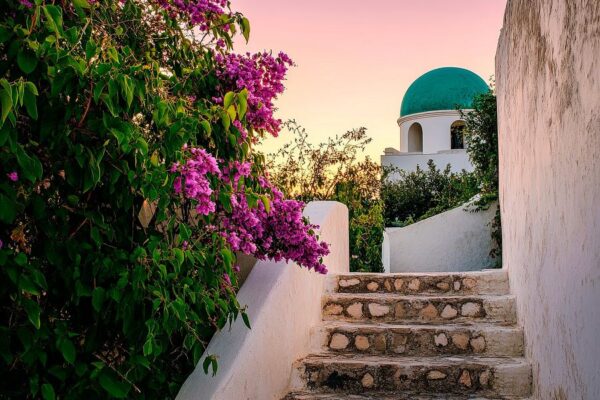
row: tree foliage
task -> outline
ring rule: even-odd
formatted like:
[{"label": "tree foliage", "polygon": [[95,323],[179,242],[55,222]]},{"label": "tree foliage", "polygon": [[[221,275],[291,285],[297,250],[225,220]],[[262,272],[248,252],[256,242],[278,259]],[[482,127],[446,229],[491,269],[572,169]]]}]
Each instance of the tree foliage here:
[{"label": "tree foliage", "polygon": [[333,200],[341,202],[349,208],[350,246],[350,271],[379,272],[383,270],[381,255],[384,228],[382,212],[384,207],[379,199],[380,181],[380,166],[369,158],[359,159],[367,144],[371,142],[364,128],[355,129],[328,139],[325,143],[313,144],[309,142],[306,130],[294,121],[288,121],[283,124],[294,136],[294,140],[284,145],[277,153],[268,155],[268,168],[272,181],[288,196],[306,201],[315,200]]},{"label": "tree foliage", "polygon": [[[497,111],[496,97],[494,92],[492,83],[492,88],[489,92],[478,95],[473,99],[473,110],[468,113],[461,112],[465,123],[465,135],[468,142],[467,152],[474,167],[474,173],[479,189],[479,199],[477,204],[480,209],[488,209],[491,204],[499,200],[499,173]],[[497,265],[501,264],[502,241],[501,228],[500,205],[498,204],[495,216],[492,222],[492,238],[495,245],[490,255],[498,259]]]}]

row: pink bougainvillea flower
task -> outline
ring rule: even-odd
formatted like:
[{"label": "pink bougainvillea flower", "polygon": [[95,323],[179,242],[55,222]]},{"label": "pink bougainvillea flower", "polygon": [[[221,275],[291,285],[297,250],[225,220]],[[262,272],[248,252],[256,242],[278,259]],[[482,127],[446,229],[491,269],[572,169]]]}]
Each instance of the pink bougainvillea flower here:
[{"label": "pink bougainvillea flower", "polygon": [[228,284],[227,285],[231,286],[232,283],[231,282],[229,275],[226,273],[224,273],[223,276],[224,281]]},{"label": "pink bougainvillea flower", "polygon": [[[174,192],[196,202],[196,211],[202,215],[213,215],[212,223],[204,228],[208,231],[217,233],[224,238],[232,250],[253,256],[259,259],[268,259],[293,261],[300,265],[324,274],[328,272],[321,259],[330,252],[326,242],[320,242],[314,233],[319,227],[306,222],[302,214],[304,203],[294,200],[284,199],[283,194],[268,181],[268,175],[258,177],[258,184],[265,193],[258,194],[246,187],[252,171],[252,164],[247,161],[220,161],[220,166],[215,158],[204,149],[184,146],[185,162],[173,164],[169,171],[178,174],[173,183]],[[230,208],[218,207],[215,200],[224,186],[230,198]]]},{"label": "pink bougainvillea flower", "polygon": [[13,182],[14,182],[18,181],[19,177],[17,172],[15,171],[14,171],[7,174],[6,174],[9,179]]},{"label": "pink bougainvillea flower", "polygon": [[201,31],[208,31],[211,27],[212,23],[218,20],[221,16],[230,14],[227,10],[228,4],[228,0],[156,0],[156,3],[172,16],[178,16],[185,20],[190,25],[197,28]]},{"label": "pink bougainvillea flower", "polygon": [[[220,85],[224,93],[228,91],[240,91],[244,89],[248,89],[248,107],[246,118],[249,125],[256,130],[269,132],[272,136],[277,136],[280,129],[281,121],[274,117],[275,106],[273,102],[284,90],[283,81],[289,67],[294,65],[292,60],[284,53],[280,53],[275,57],[267,52],[252,54],[248,53],[244,55],[234,54],[217,54],[215,58],[217,62],[217,76],[221,81]],[[234,126],[244,135],[239,125],[234,122]]]},{"label": "pink bougainvillea flower", "polygon": [[185,145],[182,149],[190,155],[185,164],[174,163],[170,169],[171,172],[180,174],[174,181],[173,185],[175,193],[182,194],[187,198],[192,199],[196,201],[196,211],[202,215],[207,215],[215,211],[215,204],[211,197],[213,192],[207,175],[211,174],[218,177],[221,173],[218,167],[216,159],[204,149],[196,148],[189,149]]}]

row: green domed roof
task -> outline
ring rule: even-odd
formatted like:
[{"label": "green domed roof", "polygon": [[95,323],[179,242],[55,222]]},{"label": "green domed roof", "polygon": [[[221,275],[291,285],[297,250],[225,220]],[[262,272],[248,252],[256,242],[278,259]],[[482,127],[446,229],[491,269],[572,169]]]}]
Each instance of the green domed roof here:
[{"label": "green domed roof", "polygon": [[403,98],[401,107],[400,116],[403,117],[412,114],[430,111],[443,110],[454,110],[458,107],[470,109],[474,95],[486,92],[490,89],[483,79],[471,71],[462,68],[452,67],[445,67],[432,70],[421,76],[411,84]]}]

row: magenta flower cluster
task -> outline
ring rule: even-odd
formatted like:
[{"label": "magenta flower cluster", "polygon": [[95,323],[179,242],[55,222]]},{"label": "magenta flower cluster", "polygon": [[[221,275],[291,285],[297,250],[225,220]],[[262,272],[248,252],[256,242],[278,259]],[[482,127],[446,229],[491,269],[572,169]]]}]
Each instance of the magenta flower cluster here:
[{"label": "magenta flower cluster", "polygon": [[211,174],[219,178],[221,173],[218,167],[216,159],[204,149],[183,147],[189,157],[184,164],[175,163],[171,168],[171,173],[179,173],[174,182],[174,189],[176,194],[182,194],[187,198],[192,199],[196,201],[196,211],[202,215],[207,215],[215,211],[216,204],[211,197],[213,191],[210,186],[208,175]]},{"label": "magenta flower cluster", "polygon": [[208,31],[212,23],[218,19],[222,15],[228,15],[228,0],[158,0],[159,5],[168,12],[171,17],[179,17],[189,22],[189,24],[197,28],[201,31]]},{"label": "magenta flower cluster", "polygon": [[[214,214],[215,220],[211,228],[216,231],[224,238],[234,251],[239,251],[257,258],[292,261],[323,274],[327,273],[327,268],[320,260],[330,252],[326,242],[319,242],[314,232],[319,227],[306,222],[302,214],[304,203],[297,201],[284,199],[282,193],[270,184],[265,177],[259,177],[261,187],[267,194],[263,200],[253,191],[247,192],[247,187],[241,179],[251,177],[252,164],[248,162],[222,162],[220,169],[215,158],[203,149],[191,148],[184,150],[187,158],[184,164],[174,164],[170,171],[177,174],[174,183],[175,192],[195,201],[198,213],[204,215]],[[218,196],[219,187],[232,188],[230,211],[218,206],[215,200]],[[215,186],[211,187],[211,177],[216,177]]]},{"label": "magenta flower cluster", "polygon": [[282,122],[274,117],[275,108],[273,102],[284,90],[283,80],[289,67],[294,65],[292,60],[286,54],[281,53],[276,57],[267,52],[253,54],[248,53],[244,55],[234,54],[216,54],[217,70],[217,76],[221,83],[221,89],[225,91],[234,91],[238,92],[246,88],[249,92],[247,118],[248,124],[257,131],[264,130],[277,137]]},{"label": "magenta flower cluster", "polygon": [[9,172],[11,173],[6,174],[9,179],[13,182],[14,182],[18,181],[19,177],[17,172],[15,171]]},{"label": "magenta flower cluster", "polygon": [[225,217],[222,222],[224,228],[223,235],[233,250],[252,255],[259,259],[292,260],[299,264],[323,274],[327,273],[327,268],[321,261],[322,257],[329,253],[328,245],[324,242],[319,242],[313,233],[319,227],[307,223],[302,215],[303,203],[295,200],[286,200],[278,190],[273,187],[272,195],[269,200],[270,208],[268,212],[263,202],[258,202],[255,207],[250,207],[244,193],[237,193],[232,197],[233,207],[233,212]]}]

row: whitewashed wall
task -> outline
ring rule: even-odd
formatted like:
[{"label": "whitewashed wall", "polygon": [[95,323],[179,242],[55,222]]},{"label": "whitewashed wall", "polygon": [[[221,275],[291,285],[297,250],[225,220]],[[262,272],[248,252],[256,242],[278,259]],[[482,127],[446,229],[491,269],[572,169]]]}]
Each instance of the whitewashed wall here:
[{"label": "whitewashed wall", "polygon": [[[451,170],[454,172],[459,172],[464,169],[471,172],[474,168],[470,161],[466,150],[452,150],[440,153],[431,154],[411,153],[388,155],[382,155],[380,161],[382,166],[393,166],[408,171],[415,171],[418,164],[422,170],[427,168],[427,162],[431,159],[439,169],[444,169],[447,164],[451,164]],[[389,178],[393,179],[394,175]]]},{"label": "whitewashed wall", "polygon": [[[321,301],[324,289],[325,276],[290,264],[258,261],[238,294],[240,305],[247,305],[252,329],[248,330],[239,318],[230,329],[222,331],[213,336],[205,354],[217,354],[219,363],[219,373],[214,377],[204,374],[201,359],[196,369],[188,378],[177,396],[179,400],[261,400],[281,399],[288,388],[293,362],[305,356],[310,346],[310,329],[321,320]],[[331,244],[331,254],[324,260],[331,273],[349,272],[348,209],[338,202],[310,202],[303,213],[309,217],[312,223],[320,225],[321,239]]]},{"label": "whitewashed wall", "polygon": [[469,271],[479,270],[493,266],[494,262],[489,256],[492,245],[490,223],[496,212],[495,203],[486,211],[472,212],[472,207],[464,205],[402,228],[386,228],[387,239],[384,243],[383,254],[389,254],[385,261],[389,262],[389,266],[384,265],[385,271],[398,272],[436,272]]},{"label": "whitewashed wall", "polygon": [[504,264],[509,271],[510,285],[517,297],[519,319],[525,330],[527,355],[533,363],[534,398],[544,400],[600,400],[600,0],[509,0],[496,56],[496,77],[498,101],[501,197],[503,226]]},{"label": "whitewashed wall", "polygon": [[414,123],[418,123],[422,126],[423,132],[423,153],[429,154],[451,149],[451,126],[455,121],[462,120],[458,111],[453,110],[435,111],[413,114],[399,119],[400,133],[400,152],[408,152],[408,133],[410,128]]}]

